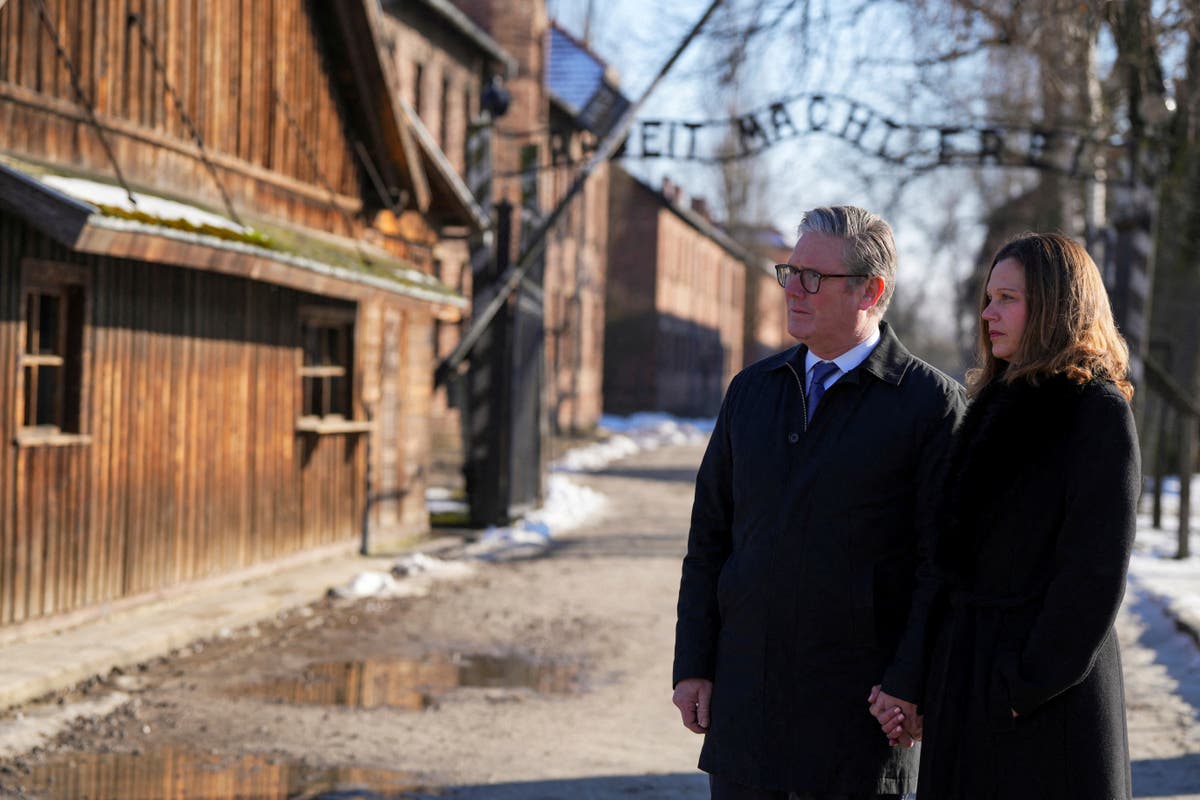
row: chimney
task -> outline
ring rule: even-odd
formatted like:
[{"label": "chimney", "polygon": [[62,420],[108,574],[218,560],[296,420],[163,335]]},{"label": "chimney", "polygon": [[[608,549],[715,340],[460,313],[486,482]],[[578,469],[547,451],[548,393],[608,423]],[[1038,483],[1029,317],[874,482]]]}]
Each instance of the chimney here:
[{"label": "chimney", "polygon": [[712,222],[712,218],[708,204],[705,198],[701,197],[694,197],[691,201],[691,206],[692,210],[699,214],[707,221]]},{"label": "chimney", "polygon": [[681,190],[679,186],[667,176],[663,176],[661,184],[661,191],[663,195],[670,203],[677,204],[680,200]]}]

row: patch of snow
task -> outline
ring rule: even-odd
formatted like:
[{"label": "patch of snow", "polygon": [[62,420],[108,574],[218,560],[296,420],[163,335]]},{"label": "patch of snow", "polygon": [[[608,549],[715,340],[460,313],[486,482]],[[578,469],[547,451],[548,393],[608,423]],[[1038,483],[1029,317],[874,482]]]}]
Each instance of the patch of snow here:
[{"label": "patch of snow", "polygon": [[413,553],[398,559],[388,572],[368,571],[358,574],[347,585],[331,588],[330,594],[339,599],[421,597],[426,595],[435,583],[446,580],[458,580],[474,574],[475,566],[469,563],[441,559],[422,553]]},{"label": "patch of snow", "polygon": [[414,553],[398,560],[391,570],[393,576],[431,575],[437,577],[456,579],[470,576],[475,571],[472,565],[457,561],[444,560],[424,553]]},{"label": "patch of snow", "polygon": [[551,545],[550,529],[544,525],[521,520],[511,526],[500,527],[492,526],[486,529],[480,539],[465,548],[463,553],[468,557],[485,561],[511,560],[536,557],[545,553]]},{"label": "patch of snow", "polygon": [[705,443],[710,436],[715,419],[682,419],[660,412],[643,412],[627,416],[603,415],[600,421],[600,428],[613,434],[604,441],[571,450],[551,465],[552,470],[564,472],[584,472],[600,470],[612,462],[639,452],[676,444]]},{"label": "patch of snow", "polygon": [[427,584],[408,581],[397,581],[389,572],[368,571],[357,575],[349,584],[331,589],[329,594],[339,598],[390,597],[415,597],[424,596],[429,588]]},{"label": "patch of snow", "polygon": [[470,557],[485,560],[502,560],[533,557],[544,553],[549,547],[555,535],[580,527],[601,513],[609,501],[603,494],[574,482],[564,475],[552,474],[548,479],[546,500],[543,506],[531,512],[512,526],[487,528],[479,540],[466,548],[465,553]]}]

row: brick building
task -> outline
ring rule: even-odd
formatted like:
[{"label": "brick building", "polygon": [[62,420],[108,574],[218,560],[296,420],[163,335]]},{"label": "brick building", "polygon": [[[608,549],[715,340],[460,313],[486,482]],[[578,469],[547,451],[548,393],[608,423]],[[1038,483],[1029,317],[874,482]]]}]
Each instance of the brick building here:
[{"label": "brick building", "polygon": [[773,269],[774,264],[787,262],[795,243],[773,226],[768,225],[745,226],[730,232],[738,242],[763,259],[758,269],[747,269],[746,273],[744,342],[745,346],[744,360],[747,365],[794,345],[796,341],[787,333],[786,300]]},{"label": "brick building", "polygon": [[[547,247],[545,279],[545,310],[548,401],[551,425],[559,432],[583,432],[595,428],[602,412],[602,396],[605,284],[608,256],[608,203],[610,164],[598,166],[553,232]],[[616,77],[604,62],[583,43],[554,23],[547,32],[549,57],[546,82],[550,92],[550,138],[548,144],[550,203],[556,203],[564,196],[583,164],[629,104],[619,92]]]},{"label": "brick building", "polygon": [[[510,202],[517,211],[512,239],[512,258],[518,254],[524,235],[561,200],[586,158],[628,104],[616,88],[615,75],[597,55],[548,18],[542,0],[455,0],[457,6],[491,35],[518,63],[505,86],[512,94],[511,108],[494,126],[492,154],[495,171],[492,200]],[[603,317],[608,215],[608,164],[596,170],[549,236],[541,268],[534,270],[543,290],[545,338],[545,401],[550,428],[559,432],[582,432],[596,427],[602,408]]]},{"label": "brick building", "polygon": [[762,271],[766,260],[746,250],[712,222],[702,201],[687,202],[678,187],[667,179],[658,190],[616,167],[611,178],[610,205],[609,271],[607,283],[604,376],[605,411],[612,413],[658,410],[685,416],[714,416],[729,380],[744,364],[746,274],[751,270]]},{"label": "brick building", "polygon": [[[489,214],[491,202],[489,179],[492,157],[488,118],[482,108],[481,96],[492,79],[516,74],[516,61],[461,11],[446,0],[384,0],[381,28],[382,48],[396,75],[397,101],[411,115],[416,136],[441,163],[445,172],[460,184],[459,191],[478,200],[481,213]],[[463,438],[459,386],[444,384],[436,388],[432,398],[431,431],[437,480],[451,481],[461,467]],[[471,231],[459,224],[443,228],[432,252],[433,272],[443,283],[469,298],[473,293],[472,258],[481,258],[482,238],[470,238]],[[432,337],[435,360],[439,363],[457,347],[468,319],[435,321]]]}]

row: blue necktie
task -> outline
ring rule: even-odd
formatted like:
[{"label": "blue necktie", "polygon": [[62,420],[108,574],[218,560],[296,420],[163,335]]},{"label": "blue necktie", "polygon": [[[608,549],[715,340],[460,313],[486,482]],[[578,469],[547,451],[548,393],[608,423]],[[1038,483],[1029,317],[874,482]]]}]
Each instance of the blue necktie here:
[{"label": "blue necktie", "polygon": [[834,362],[818,361],[812,369],[813,376],[810,388],[807,404],[808,421],[811,421],[816,407],[826,390],[825,381],[840,368]]}]

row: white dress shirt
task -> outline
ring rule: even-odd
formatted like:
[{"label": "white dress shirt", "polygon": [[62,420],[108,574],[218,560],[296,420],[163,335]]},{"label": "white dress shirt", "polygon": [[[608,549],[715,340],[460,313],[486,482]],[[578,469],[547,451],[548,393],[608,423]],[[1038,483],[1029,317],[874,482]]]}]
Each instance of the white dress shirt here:
[{"label": "white dress shirt", "polygon": [[806,393],[811,394],[811,385],[813,374],[813,368],[819,361],[829,361],[837,365],[838,369],[827,378],[824,383],[827,390],[843,376],[863,362],[878,344],[881,338],[880,329],[876,327],[870,337],[834,359],[822,359],[812,353],[811,350],[807,352],[805,365],[806,369]]}]

